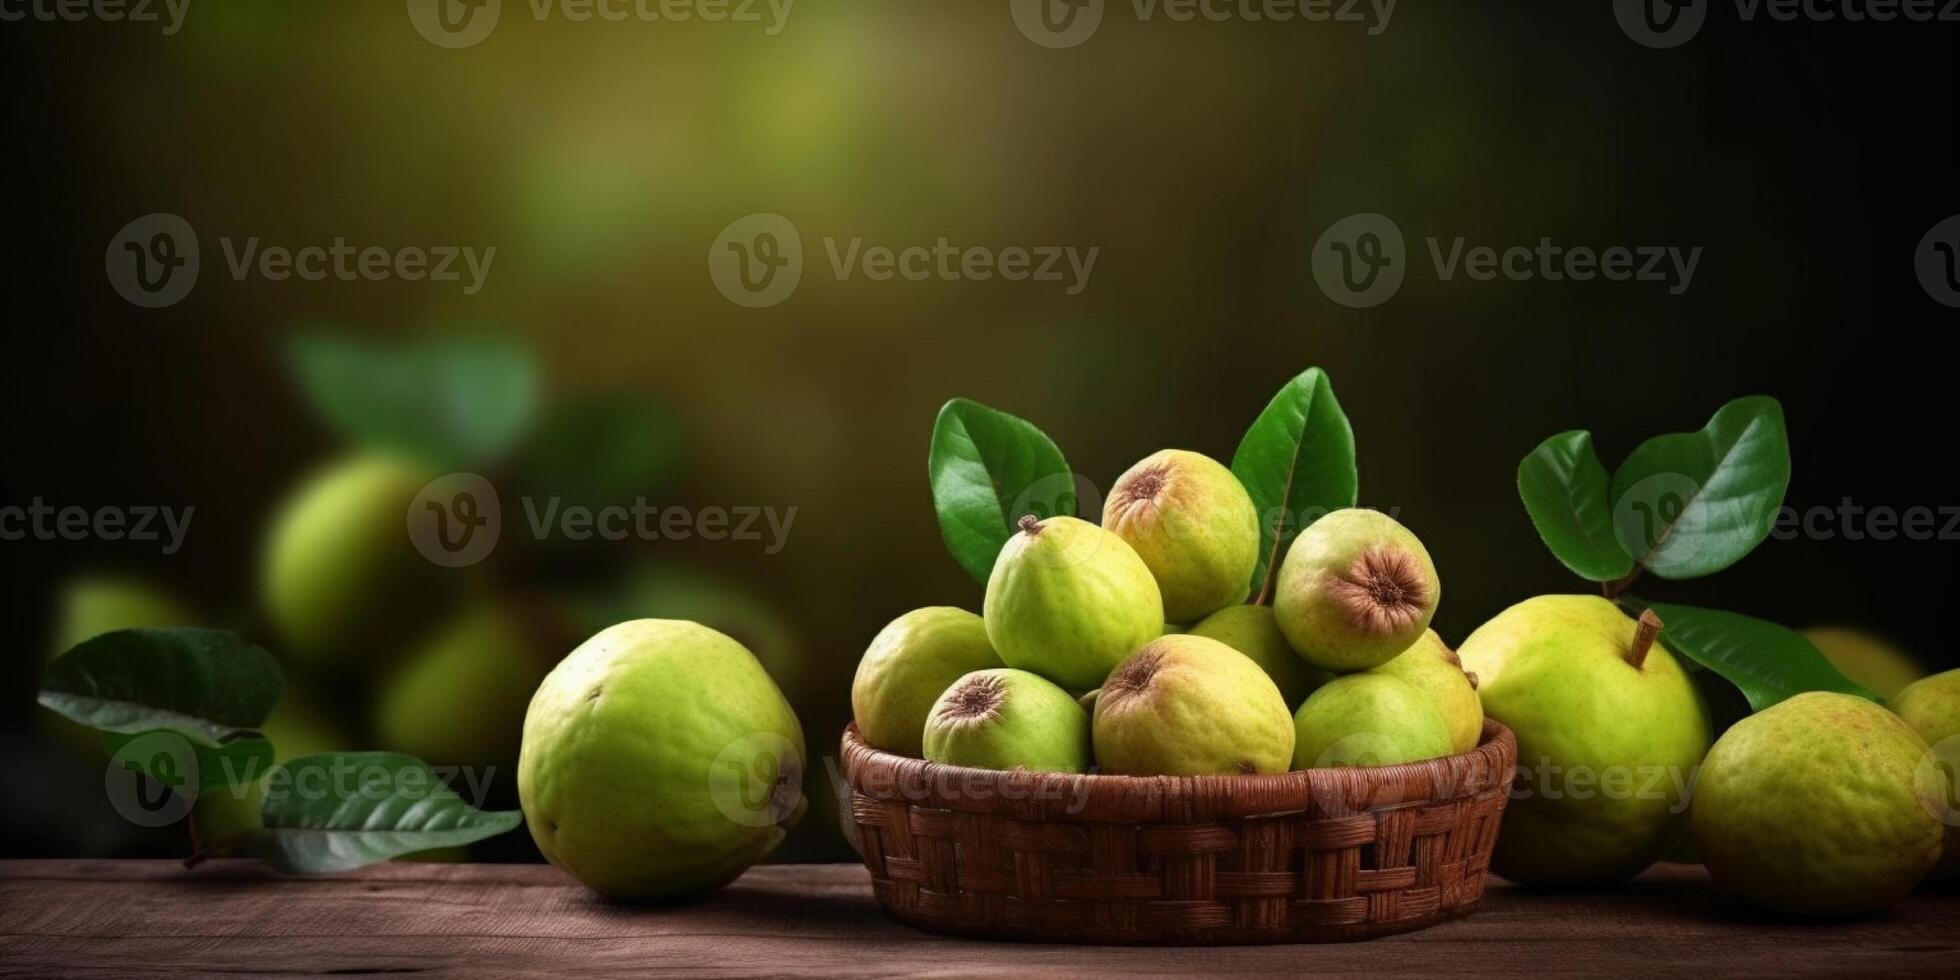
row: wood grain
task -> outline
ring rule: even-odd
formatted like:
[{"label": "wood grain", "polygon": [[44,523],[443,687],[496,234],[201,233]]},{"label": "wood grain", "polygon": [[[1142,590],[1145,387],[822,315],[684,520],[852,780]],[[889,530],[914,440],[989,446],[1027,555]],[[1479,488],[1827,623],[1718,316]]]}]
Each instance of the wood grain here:
[{"label": "wood grain", "polygon": [[249,863],[221,861],[188,872],[173,862],[0,861],[0,976],[176,977],[208,974],[303,976],[415,973],[526,976],[787,976],[1309,974],[1321,976],[1398,973],[1446,976],[1642,975],[1960,975],[1960,894],[1922,894],[1884,915],[1852,923],[1802,923],[1756,916],[1715,892],[1700,868],[1661,866],[1627,888],[1594,895],[1535,895],[1494,880],[1478,913],[1421,932],[1354,944],[1206,949],[1087,948],[970,942],[925,934],[885,920],[871,897],[867,873],[859,865],[766,865],[706,899],[663,906],[619,906],[601,901],[557,871],[546,866],[391,864],[331,878],[283,879]]}]

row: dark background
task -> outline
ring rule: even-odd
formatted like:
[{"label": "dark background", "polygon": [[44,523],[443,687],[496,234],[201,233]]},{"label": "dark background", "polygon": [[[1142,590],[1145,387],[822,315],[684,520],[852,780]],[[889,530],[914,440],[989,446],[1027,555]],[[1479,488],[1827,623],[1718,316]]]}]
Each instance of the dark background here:
[{"label": "dark background", "polygon": [[[1144,23],[1119,2],[1087,45],[1053,52],[1027,41],[1002,3],[799,2],[780,37],[743,25],[533,22],[520,5],[482,46],[449,52],[423,42],[395,2],[197,3],[176,37],[136,24],[3,23],[6,355],[0,358],[0,504],[196,505],[188,546],[172,557],[131,543],[0,542],[0,619],[7,643],[0,717],[22,771],[8,792],[9,852],[182,852],[179,839],[79,838],[73,828],[105,817],[98,769],[61,759],[40,736],[32,694],[62,582],[104,568],[162,580],[226,622],[250,624],[260,538],[283,493],[341,444],[301,403],[279,355],[292,331],[321,323],[373,339],[481,329],[524,338],[556,393],[626,388],[659,393],[688,432],[685,470],[661,502],[800,508],[783,553],[732,543],[651,546],[767,598],[798,636],[802,666],[789,688],[816,756],[835,745],[857,654],[885,621],[920,604],[978,605],[980,594],[941,547],[924,478],[927,437],[938,405],[962,394],[1036,421],[1098,486],[1153,449],[1183,446],[1227,460],[1245,427],[1284,380],[1311,364],[1327,369],[1357,432],[1364,504],[1393,509],[1428,543],[1447,585],[1436,625],[1451,642],[1518,598],[1582,588],[1538,542],[1514,490],[1517,460],[1552,432],[1590,427],[1609,468],[1648,435],[1696,429],[1729,398],[1770,393],[1786,407],[1795,466],[1791,506],[1948,507],[1956,315],[1919,287],[1911,254],[1927,228],[1958,211],[1951,102],[1957,25],[1742,22],[1726,4],[1686,46],[1659,52],[1630,42],[1602,3],[1401,4],[1381,37],[1349,24]],[[1695,583],[1643,583],[1645,595],[1742,611],[1795,626],[1838,621],[1886,632],[1930,668],[1960,665],[1947,624],[1955,541],[1772,540],[1739,566]],[[498,245],[487,289],[473,297],[436,284],[231,281],[216,239],[256,235],[270,242]],[[833,280],[817,243],[825,234],[877,242],[1101,246],[1093,280],[1079,297],[1054,284]],[[1677,297],[1655,283],[1436,282],[1423,236],[1490,244],[1703,246],[1692,288]],[[104,279],[103,248],[125,221],[158,210],[182,214],[201,233],[205,273],[187,301],[157,312],[126,305]],[[1366,210],[1391,215],[1409,238],[1411,277],[1386,305],[1358,312],[1331,303],[1313,284],[1307,254],[1329,223]],[[728,222],[764,210],[797,222],[809,256],[801,289],[780,307],[742,310],[716,293],[702,256]],[[784,857],[846,857],[830,820],[813,819]]]}]

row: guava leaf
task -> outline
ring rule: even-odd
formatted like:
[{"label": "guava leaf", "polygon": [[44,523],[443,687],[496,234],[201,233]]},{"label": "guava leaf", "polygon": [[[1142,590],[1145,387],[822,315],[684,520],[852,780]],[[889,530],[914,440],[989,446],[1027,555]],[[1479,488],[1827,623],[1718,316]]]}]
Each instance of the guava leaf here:
[{"label": "guava leaf", "polygon": [[1275,578],[1287,544],[1305,527],[1329,511],[1355,506],[1358,499],[1358,476],[1352,427],[1336,399],[1329,379],[1320,368],[1310,368],[1290,380],[1275,396],[1242,438],[1230,467],[1248,491],[1260,517],[1261,548],[1248,591],[1262,604],[1270,601],[1270,584]]},{"label": "guava leaf", "polygon": [[1722,407],[1701,431],[1658,436],[1637,447],[1619,468],[1612,481],[1614,529],[1620,543],[1639,565],[1666,579],[1684,579],[1713,574],[1741,559],[1769,536],[1792,475],[1782,406],[1773,398],[1758,396],[1738,399]]},{"label": "guava leaf", "polygon": [[1633,617],[1650,607],[1664,623],[1660,640],[1670,650],[1723,677],[1737,687],[1747,699],[1752,711],[1760,711],[1792,696],[1809,691],[1831,691],[1851,694],[1876,701],[1881,698],[1841,675],[1804,635],[1777,624],[1740,614],[1682,605],[1651,603],[1623,595],[1619,604]]},{"label": "guava leaf", "polygon": [[978,583],[986,584],[998,554],[1022,516],[1073,516],[1078,504],[1074,476],[1056,444],[1037,427],[1026,421],[966,399],[953,399],[941,409],[932,432],[928,463],[930,484],[943,539],[956,560]]},{"label": "guava leaf", "polygon": [[270,654],[226,631],[199,628],[123,629],[96,636],[65,652],[48,665],[38,697],[39,703],[82,725],[103,731],[133,735],[160,729],[176,732],[210,748],[255,733],[276,704],[283,682],[281,670]]},{"label": "guava leaf", "polygon": [[461,469],[498,461],[529,429],[537,408],[539,381],[533,359],[517,344],[482,338],[427,338],[399,344],[373,343],[343,336],[315,335],[298,338],[289,347],[289,362],[314,408],[327,423],[358,445],[401,453],[439,469]]},{"label": "guava leaf", "polygon": [[321,753],[299,757],[273,769],[266,779],[261,831],[252,832],[242,844],[245,849],[283,871],[298,873],[327,873],[344,871],[420,851],[464,845],[512,830],[522,823],[521,811],[479,811],[446,785],[427,764],[411,756],[387,752]]},{"label": "guava leaf", "polygon": [[1634,560],[1618,542],[1614,530],[1609,477],[1595,450],[1590,432],[1575,429],[1549,438],[1521,461],[1518,472],[1518,490],[1531,520],[1551,552],[1574,573],[1593,582],[1618,580],[1631,572]]},{"label": "guava leaf", "polygon": [[247,733],[212,746],[167,729],[135,734],[105,733],[105,741],[113,763],[140,773],[193,799],[198,795],[236,789],[258,780],[270,771],[275,761],[273,744],[260,733]]}]

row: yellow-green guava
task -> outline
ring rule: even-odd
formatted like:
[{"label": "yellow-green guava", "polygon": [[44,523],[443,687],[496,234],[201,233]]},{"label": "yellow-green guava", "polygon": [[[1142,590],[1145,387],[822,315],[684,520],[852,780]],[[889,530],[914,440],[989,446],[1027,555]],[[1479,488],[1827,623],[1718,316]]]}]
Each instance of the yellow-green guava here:
[{"label": "yellow-green guava", "polygon": [[1702,698],[1673,653],[1606,599],[1594,596],[1539,596],[1514,605],[1471,634],[1457,650],[1463,667],[1479,677],[1478,693],[1485,713],[1513,730],[1518,744],[1519,774],[1494,853],[1493,870],[1512,880],[1533,885],[1574,886],[1607,883],[1633,877],[1659,857],[1685,817],[1686,795],[1712,737]]},{"label": "yellow-green guava", "polygon": [[1420,688],[1398,677],[1372,671],[1339,677],[1322,686],[1306,699],[1294,717],[1296,735],[1292,765],[1296,769],[1392,765],[1441,757],[1452,754],[1451,735],[1440,711]]},{"label": "yellow-green guava", "polygon": [[868,745],[910,757],[921,757],[926,719],[940,695],[967,673],[1004,666],[990,643],[982,617],[963,609],[940,606],[913,610],[892,621],[873,640],[858,664],[851,691],[852,709],[860,735]]},{"label": "yellow-green guava", "polygon": [[[185,602],[156,585],[135,578],[106,575],[81,576],[64,583],[57,595],[52,639],[46,655],[49,661],[90,638],[118,630],[199,626],[196,616]],[[49,710],[38,712],[47,731],[78,754],[93,759],[107,759],[102,733]]]},{"label": "yellow-green guava", "polygon": [[1708,753],[1695,789],[1691,820],[1697,851],[1719,884],[1770,910],[1802,915],[1837,916],[1876,912],[1903,899],[1939,860],[1945,826],[1936,815],[1944,805],[1945,781],[1922,763],[1929,750],[1924,740],[1899,718],[1863,698],[1831,692],[1810,692],[1792,697],[1734,725]]},{"label": "yellow-green guava", "polygon": [[381,685],[374,708],[374,728],[383,749],[410,754],[436,765],[509,766],[517,759],[526,709],[534,692],[551,667],[555,651],[564,649],[564,632],[541,605],[484,599],[464,611],[407,654]]},{"label": "yellow-green guava", "polygon": [[1257,511],[1246,489],[1229,469],[1204,455],[1182,450],[1163,450],[1140,461],[1119,477],[1105,501],[1101,525],[1130,544],[1150,569],[1159,586],[1166,618],[1178,622],[1192,621],[1246,599],[1260,544]]},{"label": "yellow-green guava", "polygon": [[369,454],[343,459],[316,473],[295,490],[273,522],[264,553],[261,581],[263,606],[278,635],[278,653],[294,662],[335,668],[384,664],[421,633],[445,621],[465,579],[463,572],[438,566],[418,552],[407,530],[411,503],[436,474],[390,456]]},{"label": "yellow-green guava", "polygon": [[1428,630],[1412,647],[1388,662],[1373,668],[1372,672],[1396,677],[1416,687],[1438,710],[1449,732],[1453,751],[1459,753],[1470,751],[1479,744],[1484,721],[1483,709],[1474,682],[1461,666],[1461,661],[1434,630]]},{"label": "yellow-green guava", "polygon": [[1070,694],[1039,675],[1010,668],[995,668],[970,672],[944,691],[931,708],[923,730],[923,754],[928,761],[975,768],[1043,772],[1079,773],[1087,771],[1091,760],[1089,716]]},{"label": "yellow-green guava", "polygon": [[603,896],[619,900],[665,898],[711,889],[731,880],[775,848],[807,806],[801,791],[806,759],[802,732],[792,709],[756,658],[732,638],[693,622],[639,619],[610,627],[583,643],[554,668],[534,695],[525,718],[517,781],[522,808],[537,846],[550,861]]},{"label": "yellow-green guava", "polygon": [[1293,756],[1294,724],[1284,698],[1270,677],[1246,656],[1215,640],[1193,635],[1172,635],[1155,639],[1113,669],[1095,701],[1092,725],[1095,760],[1104,772],[1137,775],[1186,775],[1275,773],[1287,771]]},{"label": "yellow-green guava", "polygon": [[1376,511],[1352,508],[1331,512],[1303,530],[1289,547],[1278,575],[1273,601],[1277,622],[1292,648],[1312,665],[1339,672],[1363,671],[1392,659],[1414,644],[1429,626],[1440,600],[1440,582],[1433,562],[1420,540],[1394,519]]},{"label": "yellow-green guava", "polygon": [[997,558],[985,594],[983,616],[989,640],[1005,665],[1034,672],[1068,689],[1081,691],[1098,687],[1114,666],[1161,633],[1165,622],[1159,588],[1148,567],[1126,542],[1100,527],[1072,517],[1060,516],[1042,520],[1024,516]]},{"label": "yellow-green guava", "polygon": [[1188,633],[1219,641],[1250,658],[1270,676],[1278,687],[1289,708],[1296,708],[1315,689],[1334,677],[1331,673],[1312,666],[1299,657],[1287,643],[1276,622],[1271,607],[1258,605],[1237,605],[1219,610],[1193,626]]},{"label": "yellow-green guava", "polygon": [[1950,670],[1910,683],[1891,700],[1891,709],[1928,743],[1931,753],[1923,763],[1946,781],[1947,789],[1940,815],[1947,828],[1946,841],[1941,860],[1934,874],[1941,880],[1960,878],[1960,670]]},{"label": "yellow-green guava", "polygon": [[1892,698],[1906,686],[1923,675],[1921,668],[1898,647],[1864,630],[1846,627],[1813,627],[1801,631],[1836,669],[1847,678],[1886,699]]}]

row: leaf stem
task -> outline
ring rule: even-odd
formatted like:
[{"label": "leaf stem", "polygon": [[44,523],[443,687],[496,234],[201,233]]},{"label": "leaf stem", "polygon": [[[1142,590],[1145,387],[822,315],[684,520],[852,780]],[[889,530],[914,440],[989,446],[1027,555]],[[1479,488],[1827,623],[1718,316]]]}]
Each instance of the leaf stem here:
[{"label": "leaf stem", "polygon": [[183,866],[188,869],[193,868],[211,858],[231,851],[243,845],[251,835],[250,832],[242,832],[231,836],[205,847],[201,847],[184,859]]},{"label": "leaf stem", "polygon": [[1644,564],[1636,563],[1631,572],[1619,579],[1601,584],[1604,597],[1610,600],[1616,600],[1639,579],[1645,568]]}]

